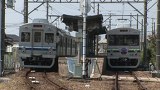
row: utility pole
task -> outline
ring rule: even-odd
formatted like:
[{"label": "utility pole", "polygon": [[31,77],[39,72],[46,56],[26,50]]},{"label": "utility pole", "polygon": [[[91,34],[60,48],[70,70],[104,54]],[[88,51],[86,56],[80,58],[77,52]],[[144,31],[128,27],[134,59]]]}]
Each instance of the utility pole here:
[{"label": "utility pole", "polygon": [[155,24],[154,19],[156,18],[152,18],[152,37],[155,37]]},{"label": "utility pole", "polygon": [[83,11],[84,9],[83,16],[83,39],[82,37],[83,41],[83,55],[82,53],[83,57],[83,61],[82,74],[82,75],[85,80],[87,76],[85,75],[87,75],[86,68],[86,20],[87,14],[86,7],[87,9],[86,0],[84,0],[84,7]]},{"label": "utility pole", "polygon": [[143,28],[144,27],[143,22],[143,18],[141,22],[142,24],[141,25],[141,50],[143,50],[144,43],[142,43],[144,41],[144,37],[143,32],[144,31]]},{"label": "utility pole", "polygon": [[0,76],[2,76],[3,72],[3,65],[4,55],[5,47],[4,42],[5,32],[4,34],[5,28],[5,0],[1,0],[0,3],[0,11],[1,9],[0,14],[0,31],[1,29],[0,33],[1,31],[0,36]]},{"label": "utility pole", "polygon": [[82,44],[83,50],[83,55],[82,53],[83,57],[83,61],[82,74],[83,79],[85,79],[89,76],[87,76],[86,63],[86,29],[87,31],[86,24],[87,13],[90,11],[91,5],[90,6],[91,2],[90,0],[82,0],[81,4],[82,6],[81,11],[82,9],[83,23],[83,33],[82,38],[83,36],[82,40],[83,38],[83,46]]},{"label": "utility pole", "polygon": [[[1,33],[0,34],[0,77],[2,74],[2,54],[1,56],[2,52],[2,40],[1,42],[2,38],[2,33]],[[0,33],[1,31],[2,32],[3,28],[2,30],[2,22],[3,24],[2,20],[3,16],[2,18],[2,10],[3,12],[2,7],[3,9],[2,5],[3,1],[1,0],[0,3],[0,11],[1,9],[0,14],[0,31],[1,29]]]},{"label": "utility pole", "polygon": [[143,60],[145,68],[146,69],[150,68],[149,67],[149,62],[147,58],[146,59],[147,55],[147,0],[144,0],[144,42],[143,53],[144,57],[143,55],[144,59],[143,57],[144,60]]},{"label": "utility pole", "polygon": [[[98,55],[98,35],[96,35],[96,49],[95,52],[96,50],[96,55]],[[99,14],[99,4],[98,2],[97,14],[98,16]]]},{"label": "utility pole", "polygon": [[28,0],[24,0],[24,23],[28,23]]},{"label": "utility pole", "polygon": [[130,27],[132,27],[132,13],[130,13]]},{"label": "utility pole", "polygon": [[137,15],[137,31],[138,29],[138,13]]},{"label": "utility pole", "polygon": [[46,11],[46,18],[48,22],[48,18],[49,8],[49,1],[47,0],[46,2],[47,6],[46,4],[47,13]]},{"label": "utility pole", "polygon": [[160,68],[160,1],[158,0],[157,1],[157,10],[158,8],[157,13],[157,32],[156,45],[156,68],[159,72]]},{"label": "utility pole", "polygon": [[111,29],[112,24],[111,26],[112,22],[111,20],[113,19],[111,18],[112,16],[110,12],[109,24],[109,30],[111,30]]},{"label": "utility pole", "polygon": [[155,33],[155,25],[156,25],[154,21],[153,25],[154,37],[156,36]]},{"label": "utility pole", "polygon": [[152,37],[156,36],[155,35],[155,25],[154,18],[152,18]]},{"label": "utility pole", "polygon": [[154,23],[154,18],[150,18],[152,19],[152,38],[153,36],[154,31],[153,28],[154,24],[153,21]]}]

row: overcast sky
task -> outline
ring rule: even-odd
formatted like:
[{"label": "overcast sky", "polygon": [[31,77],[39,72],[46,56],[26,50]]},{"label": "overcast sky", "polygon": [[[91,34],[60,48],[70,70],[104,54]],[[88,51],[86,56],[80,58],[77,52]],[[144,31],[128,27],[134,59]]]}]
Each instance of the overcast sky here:
[{"label": "overcast sky", "polygon": [[[101,3],[100,6],[100,11],[99,13],[103,15],[109,15],[110,13],[115,15],[123,15],[130,14],[134,15],[139,14],[137,11],[128,4],[126,2],[125,4],[121,3],[117,4],[105,3]],[[19,26],[23,24],[23,15],[19,13],[18,13],[13,10],[9,8],[6,8],[6,31],[4,31],[8,34],[14,34],[19,35]],[[50,3],[49,14],[50,15],[61,15],[65,14],[74,15],[81,15],[81,13],[79,9],[79,4],[75,4],[69,3],[65,4],[59,3]],[[32,19],[39,18],[46,18],[46,4],[43,5],[35,11],[29,15],[29,22],[32,22]],[[156,18],[157,9],[157,5],[154,5],[148,12],[148,31],[151,31],[152,27],[152,19],[150,18]],[[18,12],[24,13],[23,12],[24,5],[23,1],[25,0],[16,0],[14,9],[15,8]],[[140,11],[143,13],[144,11],[144,4],[131,4],[135,7]],[[93,7],[91,10],[88,14],[89,15],[96,15],[97,13],[97,4],[93,5],[92,3],[92,7],[96,6],[95,7],[95,13]],[[53,23],[53,24],[58,26],[60,28],[64,29],[65,27],[65,25],[60,20]],[[41,3],[29,3],[29,12],[34,9],[34,8],[40,4]],[[123,18],[121,17],[112,17],[112,24],[116,24],[120,21],[117,20]],[[151,0],[148,5],[148,9],[149,8],[158,0]],[[51,17],[53,18],[49,18],[50,23],[51,22],[57,17]],[[136,23],[134,19],[132,18],[133,22],[132,20],[133,25],[136,25]],[[102,20],[105,20],[109,17],[107,16],[102,17],[105,18]],[[107,22],[103,23],[104,25],[108,25],[108,21],[105,21]],[[140,20],[144,18],[143,17],[139,17],[139,21],[142,21]],[[129,19],[131,18],[129,17],[123,17],[124,18]],[[127,0],[128,1],[134,1],[132,0]],[[122,0],[122,1],[126,1],[126,0]],[[114,28],[114,27],[115,26],[111,27]],[[33,0],[28,0],[31,1]],[[60,0],[55,0],[58,1]],[[111,0],[114,1],[116,0]],[[139,27],[141,27],[140,25]],[[135,26],[134,28],[136,28]]]}]

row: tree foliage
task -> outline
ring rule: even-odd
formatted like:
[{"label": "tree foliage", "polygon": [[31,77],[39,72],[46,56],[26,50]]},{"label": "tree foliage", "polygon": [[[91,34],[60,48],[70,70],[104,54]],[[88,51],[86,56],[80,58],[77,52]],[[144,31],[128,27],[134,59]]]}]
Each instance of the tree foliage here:
[{"label": "tree foliage", "polygon": [[148,37],[148,49],[150,53],[148,53],[148,56],[150,54],[150,62],[154,64],[155,64],[156,60],[156,36],[155,35],[151,35],[149,36]]}]

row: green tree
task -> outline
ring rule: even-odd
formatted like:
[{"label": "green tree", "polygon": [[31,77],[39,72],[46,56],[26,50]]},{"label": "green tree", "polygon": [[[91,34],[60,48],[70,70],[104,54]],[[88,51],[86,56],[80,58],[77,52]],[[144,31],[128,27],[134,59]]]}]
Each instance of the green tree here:
[{"label": "green tree", "polygon": [[149,55],[150,57],[150,62],[154,64],[155,64],[156,60],[156,36],[155,35],[152,35],[148,36],[148,47],[149,53],[147,53],[151,55]]}]

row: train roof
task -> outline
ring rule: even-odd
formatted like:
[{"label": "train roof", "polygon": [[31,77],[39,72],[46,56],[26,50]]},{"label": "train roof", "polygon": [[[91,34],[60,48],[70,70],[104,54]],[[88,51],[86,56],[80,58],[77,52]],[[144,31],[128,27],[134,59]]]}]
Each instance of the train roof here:
[{"label": "train roof", "polygon": [[126,29],[129,30],[135,30],[139,31],[140,30],[129,27],[119,27],[117,28],[112,29],[109,31],[118,30]]},{"label": "train roof", "polygon": [[30,25],[28,26],[35,24],[48,25],[52,25],[50,26],[55,27],[60,35],[64,36],[68,35],[66,36],[71,36],[70,33],[63,30],[57,27],[50,23],[45,19],[34,19],[36,20],[32,20],[34,21],[30,23],[26,23],[20,26],[21,27],[25,26],[23,27]]},{"label": "train roof", "polygon": [[[35,24],[40,24],[47,25],[51,25],[53,24],[46,23],[36,23],[30,22],[32,23],[26,23],[21,25],[21,26],[25,26]],[[53,26],[54,26],[55,25],[53,25]]]},{"label": "train roof", "polygon": [[109,34],[140,34],[140,31],[136,29],[127,27],[128,28],[115,28],[108,31],[106,32]]},{"label": "train roof", "polygon": [[49,24],[48,20],[46,19],[35,19],[31,22],[34,23],[44,23]]},{"label": "train roof", "polygon": [[53,25],[47,21],[49,20],[43,19],[34,19],[33,21],[29,23],[25,23],[20,26],[22,26],[34,24],[44,24]]}]

